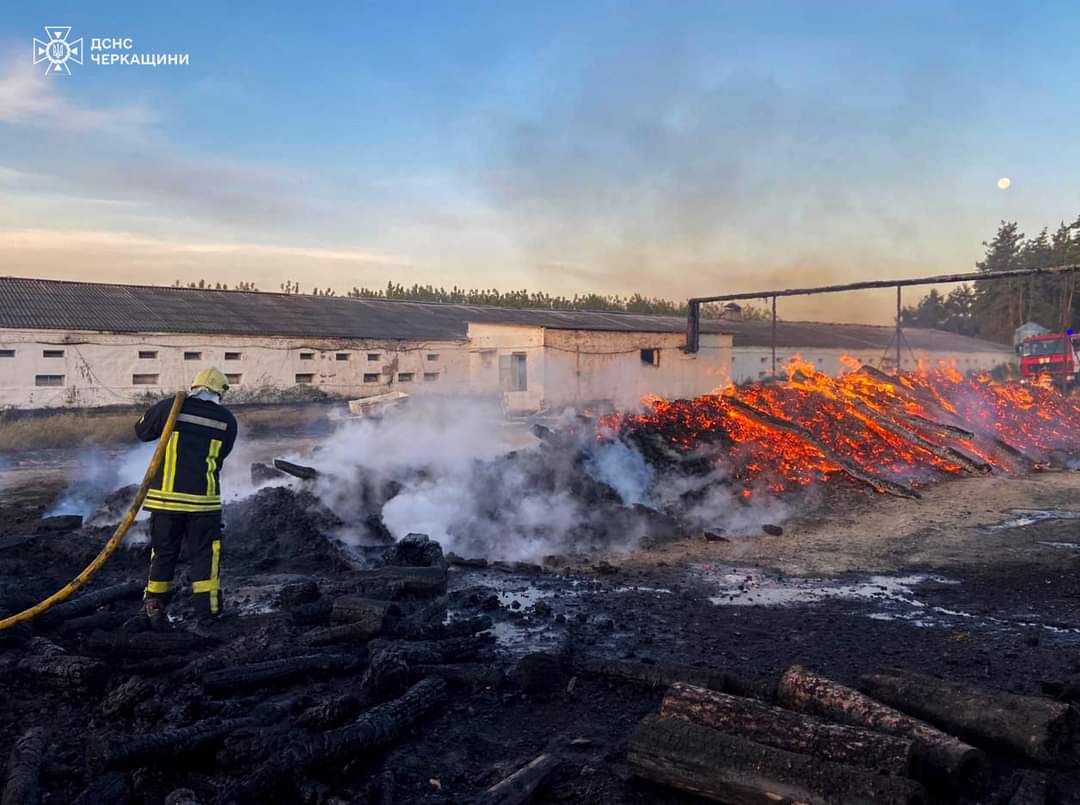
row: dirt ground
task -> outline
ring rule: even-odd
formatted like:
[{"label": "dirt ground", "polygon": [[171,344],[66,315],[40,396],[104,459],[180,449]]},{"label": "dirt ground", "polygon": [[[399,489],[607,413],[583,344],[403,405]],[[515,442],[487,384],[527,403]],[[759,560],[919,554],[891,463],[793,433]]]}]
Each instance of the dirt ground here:
[{"label": "dirt ground", "polygon": [[[536,684],[513,682],[516,663],[531,653],[569,646],[574,656],[682,663],[731,671],[748,680],[770,681],[791,664],[802,664],[847,684],[881,667],[896,666],[1005,690],[1039,695],[1043,684],[1080,678],[1080,518],[1080,473],[1054,472],[1024,476],[953,480],[930,489],[917,502],[863,494],[783,524],[783,535],[728,535],[729,542],[709,542],[697,536],[627,555],[554,558],[538,573],[450,567],[450,618],[489,614],[497,641],[491,664],[512,674],[507,683],[458,693],[387,751],[297,776],[279,789],[272,802],[464,802],[543,751],[556,751],[565,761],[536,801],[575,803],[686,803],[698,800],[633,778],[625,763],[626,741],[639,719],[657,710],[663,691],[562,669]],[[31,724],[52,725],[52,746],[44,776],[44,803],[70,802],[94,779],[84,760],[89,734],[143,733],[186,724],[227,706],[185,689],[173,691],[176,700],[110,719],[100,701],[0,673],[0,758],[8,756],[14,737]],[[284,560],[272,575],[254,573],[230,560],[227,527],[223,576],[226,589],[246,591],[228,636],[265,634],[268,646],[292,634],[266,599],[284,581],[297,578]],[[204,757],[137,769],[129,775],[130,802],[161,803],[174,789],[191,788],[197,802],[215,802],[225,782],[241,773]],[[0,471],[0,540],[26,534],[62,488],[56,466]],[[32,543],[0,552],[0,586],[16,578],[44,589],[68,577],[91,545],[42,566]],[[110,564],[101,583],[140,579],[147,549],[135,547]],[[339,678],[309,680],[271,694],[325,697],[350,689],[352,680]],[[1066,768],[1054,774],[1049,802],[1080,803],[1080,776]],[[995,755],[995,780],[980,802],[998,802],[1020,762]],[[0,662],[19,656],[26,644],[0,646]],[[341,576],[304,572],[325,587]],[[118,671],[102,696],[130,679]]]}]

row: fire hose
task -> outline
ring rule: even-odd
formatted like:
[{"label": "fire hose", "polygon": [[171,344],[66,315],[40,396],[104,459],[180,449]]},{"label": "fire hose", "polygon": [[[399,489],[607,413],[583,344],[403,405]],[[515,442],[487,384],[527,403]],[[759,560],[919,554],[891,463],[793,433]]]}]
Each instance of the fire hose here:
[{"label": "fire hose", "polygon": [[169,441],[186,395],[184,391],[178,391],[175,397],[158,443],[144,477],[130,506],[111,537],[99,553],[83,571],[70,582],[55,593],[33,606],[7,618],[0,620],[0,631],[30,620],[44,612],[54,605],[64,601],[88,582],[102,567],[124,540],[144,502],[154,476],[161,464]]}]

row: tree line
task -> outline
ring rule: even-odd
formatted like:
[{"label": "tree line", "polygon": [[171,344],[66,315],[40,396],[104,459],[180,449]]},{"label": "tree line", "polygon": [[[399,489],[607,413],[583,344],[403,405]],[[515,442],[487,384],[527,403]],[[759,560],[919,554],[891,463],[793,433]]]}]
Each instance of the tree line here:
[{"label": "tree line", "polygon": [[[901,309],[901,322],[908,326],[941,329],[1003,343],[1011,343],[1014,330],[1024,323],[1035,322],[1054,332],[1076,327],[1080,319],[1080,301],[1076,294],[1076,276],[1071,272],[1057,276],[1035,276],[996,281],[980,280],[958,286],[944,295],[934,288],[913,305]],[[976,264],[976,270],[987,274],[1021,268],[1054,266],[1080,263],[1080,216],[1073,224],[1060,223],[1052,234],[1044,227],[1036,236],[1029,238],[1021,231],[1017,222],[1002,221],[993,239],[982,243],[986,253]]]},{"label": "tree line", "polygon": [[[596,294],[576,294],[571,297],[521,289],[503,292],[496,289],[466,289],[455,286],[449,289],[427,285],[414,284],[409,286],[391,281],[382,290],[355,286],[341,295],[348,298],[364,298],[518,308],[601,311],[686,317],[688,310],[686,302],[676,302],[658,297],[649,297],[637,292],[629,296]],[[259,291],[255,283],[241,282],[231,287],[223,282],[210,283],[204,280],[185,283],[177,279],[173,286],[217,290]],[[742,307],[741,316],[745,319],[766,319],[769,314],[763,309],[748,305]],[[304,292],[298,281],[290,280],[279,284],[280,293],[299,294]],[[703,305],[702,316],[708,318],[720,318],[723,313],[721,305]],[[327,297],[339,296],[335,289],[314,287],[309,295]]]}]

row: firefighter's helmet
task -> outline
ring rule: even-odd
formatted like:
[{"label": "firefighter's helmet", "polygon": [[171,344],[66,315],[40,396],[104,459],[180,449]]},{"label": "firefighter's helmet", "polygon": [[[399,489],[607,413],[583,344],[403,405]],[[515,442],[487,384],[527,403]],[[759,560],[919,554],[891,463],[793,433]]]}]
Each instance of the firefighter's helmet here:
[{"label": "firefighter's helmet", "polygon": [[191,385],[191,390],[205,389],[222,396],[229,388],[227,380],[224,374],[214,366],[200,371],[195,377]]}]

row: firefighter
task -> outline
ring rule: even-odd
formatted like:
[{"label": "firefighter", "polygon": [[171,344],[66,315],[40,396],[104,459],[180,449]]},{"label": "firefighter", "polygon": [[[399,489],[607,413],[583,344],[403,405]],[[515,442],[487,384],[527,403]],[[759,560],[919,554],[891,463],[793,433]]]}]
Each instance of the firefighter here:
[{"label": "firefighter", "polygon": [[[172,580],[182,544],[185,540],[191,565],[192,591],[200,624],[211,621],[221,614],[220,558],[222,533],[220,471],[236,440],[237,426],[235,418],[220,402],[228,387],[225,376],[216,368],[207,368],[197,374],[179,414],[162,462],[153,479],[144,505],[150,512],[151,558],[149,576],[144,596],[144,614],[151,629],[168,629],[166,607],[173,591]],[[173,401],[167,398],[151,407],[134,426],[140,441],[151,441],[160,438]]]}]

